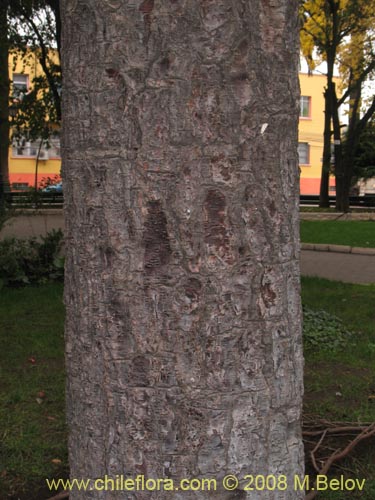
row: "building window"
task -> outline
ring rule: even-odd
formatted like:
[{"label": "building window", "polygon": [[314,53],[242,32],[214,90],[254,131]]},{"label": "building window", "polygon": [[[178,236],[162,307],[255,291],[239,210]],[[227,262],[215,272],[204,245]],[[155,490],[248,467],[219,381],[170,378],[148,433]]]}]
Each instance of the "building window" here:
[{"label": "building window", "polygon": [[50,158],[60,159],[60,139],[58,135],[55,135],[47,141],[46,140],[40,149],[40,140],[30,141],[23,137],[13,138],[12,147],[12,156],[16,158],[19,157],[27,157],[36,158],[39,150],[39,159],[43,159],[46,160]]},{"label": "building window", "polygon": [[309,96],[301,96],[300,99],[300,117],[303,118],[310,118],[311,116],[311,97]]},{"label": "building window", "polygon": [[13,139],[12,144],[12,157],[36,157],[39,147],[39,142],[33,141],[29,141],[24,138],[16,138],[18,139]]},{"label": "building window", "polygon": [[308,143],[303,143],[301,141],[298,145],[299,165],[309,165],[310,163],[310,147]]},{"label": "building window", "polygon": [[51,138],[50,138],[48,142],[48,146],[47,150],[48,152],[49,158],[61,158],[60,143],[60,138],[59,136],[55,136]]},{"label": "building window", "polygon": [[28,90],[28,75],[24,74],[13,74],[13,97],[16,98],[22,98],[24,94],[26,94]]}]

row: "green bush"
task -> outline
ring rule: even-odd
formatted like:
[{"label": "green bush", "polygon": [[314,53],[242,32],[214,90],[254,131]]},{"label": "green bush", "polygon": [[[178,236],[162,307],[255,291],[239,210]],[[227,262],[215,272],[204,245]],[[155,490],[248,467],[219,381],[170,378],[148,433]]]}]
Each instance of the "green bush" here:
[{"label": "green bush", "polygon": [[63,278],[64,266],[64,258],[60,255],[63,238],[63,234],[61,230],[53,230],[39,241],[35,238],[24,239],[8,238],[0,241],[0,287],[5,285],[10,286],[18,286],[30,283],[43,283],[49,280],[57,280]]},{"label": "green bush", "polygon": [[315,311],[303,305],[303,336],[305,349],[312,348],[319,350],[335,350],[344,347],[348,343],[352,336],[352,333],[346,328],[341,320],[335,316],[323,310]]}]

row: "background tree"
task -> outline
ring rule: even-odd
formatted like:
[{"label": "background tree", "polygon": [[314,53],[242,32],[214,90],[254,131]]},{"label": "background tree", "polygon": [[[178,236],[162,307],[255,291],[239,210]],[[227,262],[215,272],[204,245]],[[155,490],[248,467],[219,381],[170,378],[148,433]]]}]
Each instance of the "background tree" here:
[{"label": "background tree", "polygon": [[61,29],[58,5],[58,1],[36,0],[15,0],[12,7],[12,39],[13,53],[15,57],[21,58],[25,61],[37,57],[43,72],[43,77],[39,76],[34,84],[40,87],[42,79],[44,79],[43,88],[48,88],[53,98],[53,103],[55,107],[55,114],[58,121],[61,119],[61,105],[60,101],[61,89],[61,68],[59,55],[60,53],[60,33]]},{"label": "background tree", "polygon": [[357,149],[356,150],[356,154],[354,162],[354,179],[358,180],[362,179],[366,180],[375,177],[375,124],[373,119],[366,126],[361,134]]},{"label": "background tree", "polygon": [[[4,190],[9,190],[9,178],[8,159],[10,130],[9,125],[9,98],[13,104],[13,93],[8,70],[10,52],[17,58],[24,59],[24,63],[33,55],[37,54],[45,76],[40,76],[32,82],[34,90],[31,96],[21,104],[21,99],[16,100],[19,112],[16,120],[12,120],[12,125],[17,126],[17,136],[24,130],[32,137],[36,137],[42,127],[44,135],[46,130],[45,121],[47,109],[49,114],[49,121],[54,120],[57,124],[61,118],[60,96],[61,92],[61,69],[58,58],[51,56],[51,49],[59,48],[60,42],[60,25],[59,4],[57,0],[1,0],[0,5],[0,204],[4,207]],[[45,101],[38,104],[36,96]]]},{"label": "background tree", "polygon": [[[328,182],[331,160],[331,144],[333,135],[335,162],[336,194],[336,209],[345,211],[349,210],[349,192],[353,169],[353,155],[362,129],[375,111],[375,99],[371,102],[359,121],[358,112],[361,105],[361,90],[365,81],[375,69],[375,62],[373,48],[374,38],[373,27],[375,19],[375,1],[349,0],[307,0],[302,3],[301,10],[303,17],[303,24],[301,32],[301,44],[303,53],[312,69],[318,62],[325,61],[327,66],[327,86],[325,92],[325,117],[324,144],[320,199],[320,206],[328,206]],[[342,129],[339,118],[339,109],[350,98],[349,123],[346,142],[347,148],[343,151]],[[344,82],[345,92],[340,96],[336,88],[334,77],[335,64],[339,70]]]},{"label": "background tree", "polygon": [[[369,76],[373,75],[375,67],[374,40],[364,32],[359,32],[351,36],[350,40],[346,43],[342,52],[341,65],[343,72],[347,69],[347,89],[343,96],[338,100],[337,107],[342,106],[347,97],[349,101],[348,125],[345,131],[345,135],[341,134],[340,143],[336,146],[342,156],[338,169],[335,165],[336,189],[336,209],[345,212],[349,210],[349,194],[355,175],[355,164],[361,137],[369,121],[373,117],[375,110],[375,94],[365,100],[362,97],[364,84]],[[334,128],[341,132],[343,128],[334,123]],[[375,21],[375,3],[372,13],[372,20]]]},{"label": "background tree", "polygon": [[9,0],[0,0],[0,211],[3,211],[5,204],[4,193],[9,187],[8,151],[9,149],[9,84],[8,61],[9,44],[8,37],[8,16]]},{"label": "background tree", "polygon": [[[245,492],[243,480],[235,492],[223,492],[219,481],[225,473],[287,475],[289,490],[262,491],[259,497],[265,500],[297,500],[305,495],[293,488],[292,476],[302,473],[303,459],[300,428],[302,381],[301,321],[298,254],[298,217],[299,195],[297,140],[299,90],[298,5],[288,0],[239,2],[190,0],[186,2],[67,0],[62,1],[64,90],[63,170],[68,244],[65,283],[67,388],[71,477],[98,477],[122,473],[164,478],[213,477],[218,479],[217,499],[255,498],[254,492]],[[137,492],[137,498],[165,499],[166,492]],[[207,492],[185,492],[184,499],[207,498]],[[87,493],[75,491],[71,499],[85,498]],[[110,498],[124,498],[124,492],[111,492]],[[180,492],[168,492],[169,498],[181,498]],[[103,494],[92,491],[92,499]]]}]

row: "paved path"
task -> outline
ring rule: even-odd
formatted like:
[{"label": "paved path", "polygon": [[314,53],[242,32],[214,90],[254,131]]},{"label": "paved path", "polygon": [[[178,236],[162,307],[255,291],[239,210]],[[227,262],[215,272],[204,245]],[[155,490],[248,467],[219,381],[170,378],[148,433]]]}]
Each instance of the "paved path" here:
[{"label": "paved path", "polygon": [[375,283],[375,255],[364,255],[348,253],[330,252],[306,250],[302,250],[301,255],[301,275],[317,276],[333,280],[346,282],[363,284],[367,283]]},{"label": "paved path", "polygon": [[[372,255],[361,255],[362,250],[369,251],[364,249],[356,249],[348,247],[338,247],[334,245],[311,245],[303,244],[307,249],[302,250],[301,255],[301,271],[303,275],[318,276],[332,280],[356,283],[375,283],[375,253],[375,249],[370,249],[374,254]],[[12,220],[7,222],[0,235],[0,239],[4,237],[19,237],[24,238],[45,234],[53,228],[64,228],[64,222],[61,210],[43,210],[37,215],[29,216],[25,210],[23,215],[19,215]],[[316,214],[305,213],[306,216],[316,216]],[[338,214],[333,214],[336,218]],[[30,215],[34,213],[31,210]]]}]

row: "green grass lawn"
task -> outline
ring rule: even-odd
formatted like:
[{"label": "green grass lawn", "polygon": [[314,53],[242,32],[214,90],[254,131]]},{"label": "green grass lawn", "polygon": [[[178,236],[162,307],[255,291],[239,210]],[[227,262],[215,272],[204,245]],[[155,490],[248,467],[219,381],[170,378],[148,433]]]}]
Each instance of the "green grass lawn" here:
[{"label": "green grass lawn", "polygon": [[[375,285],[357,285],[335,282],[317,278],[303,277],[302,282],[302,299],[304,304],[315,310],[324,310],[341,318],[345,326],[354,333],[346,347],[336,352],[320,349],[305,351],[305,385],[304,408],[305,414],[331,421],[362,423],[375,422],[375,304]],[[325,491],[316,498],[324,500],[373,500],[375,496],[375,456],[374,437],[356,448],[349,458],[339,463],[340,469],[331,469],[330,474],[345,474],[349,477],[361,479],[366,477],[366,485],[362,494],[358,492]],[[344,446],[339,443],[333,443],[333,449]]]},{"label": "green grass lawn", "polygon": [[[43,286],[1,290],[0,313],[0,336],[2,347],[0,351],[0,430],[1,434],[0,491],[3,499],[11,497],[31,500],[47,498],[53,493],[37,496],[38,490],[43,487],[45,478],[65,477],[68,470],[64,416],[63,317],[62,284],[48,284]],[[343,319],[346,328],[354,332],[347,346],[337,352],[325,349],[323,345],[306,351],[305,384],[305,412],[318,418],[351,422],[375,421],[375,377],[375,285],[368,286],[337,283],[315,278],[302,278],[302,296],[304,305],[314,310],[325,310]],[[348,495],[351,499],[372,500],[375,496],[375,455],[373,443],[359,448],[352,461],[346,465],[353,471],[351,477],[367,477],[365,492],[359,497],[353,492]],[[324,500],[346,500],[342,493],[325,493],[317,498]]]},{"label": "green grass lawn", "polygon": [[[46,477],[61,477],[67,474],[67,464],[64,391],[63,330],[64,311],[62,301],[62,283],[16,289],[2,288],[0,306],[0,337],[1,343],[0,358],[0,489],[2,499],[11,496],[32,500]],[[41,498],[48,498],[51,494]]]},{"label": "green grass lawn", "polygon": [[[305,371],[306,393],[306,402],[308,411],[334,420],[359,421],[375,421],[375,401],[372,397],[375,393],[375,311],[373,306],[375,302],[375,285],[356,285],[329,281],[324,279],[303,277],[302,282],[302,297],[303,303],[316,310],[324,310],[342,319],[345,325],[353,334],[345,348],[336,352],[322,348],[314,350],[306,350],[305,355],[307,363]],[[339,392],[343,396],[337,397],[335,392]]]},{"label": "green grass lawn", "polygon": [[375,248],[375,221],[313,221],[301,220],[301,241],[305,243],[316,243],[329,244],[346,245],[356,247]]}]

